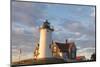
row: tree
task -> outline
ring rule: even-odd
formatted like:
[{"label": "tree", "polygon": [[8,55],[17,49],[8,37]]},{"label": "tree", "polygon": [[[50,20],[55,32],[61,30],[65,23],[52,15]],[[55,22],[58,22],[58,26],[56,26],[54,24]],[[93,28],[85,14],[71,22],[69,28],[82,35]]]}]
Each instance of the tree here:
[{"label": "tree", "polygon": [[96,54],[94,52],[91,56],[91,60],[94,60],[95,62],[96,58]]}]

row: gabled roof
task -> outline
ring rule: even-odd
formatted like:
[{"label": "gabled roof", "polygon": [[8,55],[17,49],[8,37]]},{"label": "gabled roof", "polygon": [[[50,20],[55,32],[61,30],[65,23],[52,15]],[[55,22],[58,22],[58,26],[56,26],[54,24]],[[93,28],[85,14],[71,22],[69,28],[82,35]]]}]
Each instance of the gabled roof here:
[{"label": "gabled roof", "polygon": [[61,52],[68,52],[68,49],[70,49],[70,46],[73,45],[75,46],[75,44],[71,42],[72,43],[63,43],[55,42],[56,46],[57,45]]}]

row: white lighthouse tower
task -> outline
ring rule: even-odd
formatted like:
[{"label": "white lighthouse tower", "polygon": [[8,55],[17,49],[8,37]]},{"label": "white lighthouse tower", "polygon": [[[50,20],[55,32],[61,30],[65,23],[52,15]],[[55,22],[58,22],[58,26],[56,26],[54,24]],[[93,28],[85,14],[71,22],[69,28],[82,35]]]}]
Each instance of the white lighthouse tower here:
[{"label": "white lighthouse tower", "polygon": [[51,28],[50,23],[46,20],[40,28],[40,37],[39,48],[39,52],[38,59],[49,58],[53,57],[52,56],[52,52],[50,47],[52,43],[52,33],[54,30],[55,29]]}]

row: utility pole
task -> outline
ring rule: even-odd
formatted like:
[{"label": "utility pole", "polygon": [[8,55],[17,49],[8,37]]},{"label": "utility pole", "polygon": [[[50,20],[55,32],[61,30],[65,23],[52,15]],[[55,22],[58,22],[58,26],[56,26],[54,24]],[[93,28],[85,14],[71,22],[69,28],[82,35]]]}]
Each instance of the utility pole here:
[{"label": "utility pole", "polygon": [[19,65],[21,61],[21,47],[19,50]]}]

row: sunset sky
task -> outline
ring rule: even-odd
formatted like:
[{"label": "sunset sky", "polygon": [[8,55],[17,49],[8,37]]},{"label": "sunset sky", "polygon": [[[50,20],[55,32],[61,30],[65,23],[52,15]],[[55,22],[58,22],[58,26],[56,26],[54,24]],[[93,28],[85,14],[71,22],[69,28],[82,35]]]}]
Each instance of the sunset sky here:
[{"label": "sunset sky", "polygon": [[19,51],[20,47],[22,51],[22,55],[21,58],[24,59],[31,58],[33,57],[33,53],[35,46],[39,41],[39,28],[43,22],[47,19],[54,28],[55,31],[54,31],[52,35],[53,37],[53,41],[61,42],[65,42],[66,38],[67,39],[70,41],[74,41],[76,45],[78,50],[77,51],[77,55],[84,55],[87,57],[85,58],[90,58],[91,54],[95,52],[95,6],[87,6],[77,5],[53,4],[40,3],[24,2],[17,2],[13,1],[12,4],[12,11],[11,9],[12,16],[11,14],[12,20],[11,19],[12,27],[12,33],[11,31],[12,39],[12,53],[13,61],[18,60]]}]

